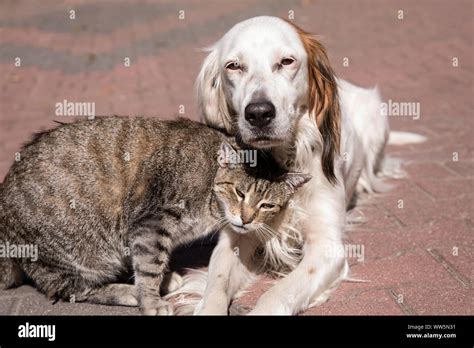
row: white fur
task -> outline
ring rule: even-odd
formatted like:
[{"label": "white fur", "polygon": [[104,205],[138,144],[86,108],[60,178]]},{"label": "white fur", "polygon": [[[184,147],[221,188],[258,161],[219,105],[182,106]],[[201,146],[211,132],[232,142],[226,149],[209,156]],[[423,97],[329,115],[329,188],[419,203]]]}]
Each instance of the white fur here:
[{"label": "white fur", "polygon": [[400,145],[413,144],[422,143],[426,141],[426,137],[416,134],[408,132],[391,131],[390,134],[388,142],[389,145]]},{"label": "white fur", "polygon": [[[342,255],[346,208],[356,190],[379,191],[386,188],[377,174],[382,165],[384,148],[389,134],[388,118],[380,113],[381,98],[377,89],[364,89],[342,80],[337,80],[341,113],[341,134],[340,157],[335,159],[336,184],[332,184],[324,176],[321,165],[322,138],[312,115],[304,107],[308,93],[307,54],[294,28],[283,20],[272,17],[256,17],[236,25],[210,49],[197,80],[198,101],[204,119],[208,124],[231,131],[238,127],[237,133],[245,141],[251,138],[242,113],[246,105],[260,92],[274,103],[277,111],[272,132],[282,140],[272,149],[275,157],[285,164],[290,148],[297,150],[291,170],[312,174],[313,179],[295,194],[293,207],[283,212],[281,218],[271,226],[279,235],[263,244],[247,235],[237,235],[231,231],[223,231],[211,259],[206,288],[202,296],[204,275],[199,273],[199,277],[187,276],[190,285],[173,294],[194,293],[203,297],[193,311],[197,314],[227,314],[229,304],[238,292],[249,284],[260,271],[276,270],[284,275],[271,289],[262,296],[250,314],[295,314],[327,299],[330,293],[348,274],[348,263]],[[297,60],[277,73],[271,70],[272,62],[289,54]],[[227,71],[223,65],[234,56],[246,67],[246,72]],[[404,134],[405,143],[423,141],[422,137]],[[288,112],[291,107],[295,112]]]}]

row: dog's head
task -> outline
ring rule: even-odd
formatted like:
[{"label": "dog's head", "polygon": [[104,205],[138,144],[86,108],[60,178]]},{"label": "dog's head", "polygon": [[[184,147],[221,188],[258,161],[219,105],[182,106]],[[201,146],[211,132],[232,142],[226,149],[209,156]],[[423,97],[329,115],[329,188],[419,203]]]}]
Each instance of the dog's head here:
[{"label": "dog's head", "polygon": [[212,126],[225,129],[228,133],[239,135],[243,142],[256,148],[272,148],[291,145],[295,138],[299,119],[308,112],[316,123],[323,140],[322,163],[324,173],[331,182],[335,179],[333,166],[334,154],[338,152],[340,132],[340,116],[335,77],[324,48],[318,40],[295,25],[282,19],[273,17],[256,17],[237,24],[209,49],[210,52],[203,65],[197,80],[197,89],[199,105],[206,123]]}]

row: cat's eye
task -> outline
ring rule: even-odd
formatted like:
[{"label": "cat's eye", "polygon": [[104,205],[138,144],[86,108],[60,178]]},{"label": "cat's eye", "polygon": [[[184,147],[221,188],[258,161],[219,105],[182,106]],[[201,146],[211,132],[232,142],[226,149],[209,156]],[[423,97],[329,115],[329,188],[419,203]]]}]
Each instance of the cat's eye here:
[{"label": "cat's eye", "polygon": [[266,203],[262,203],[260,206],[260,208],[267,209],[271,209],[275,208],[275,205],[274,204]]},{"label": "cat's eye", "polygon": [[235,191],[237,195],[238,196],[243,199],[245,198],[245,196],[240,190],[236,189],[235,190]]}]

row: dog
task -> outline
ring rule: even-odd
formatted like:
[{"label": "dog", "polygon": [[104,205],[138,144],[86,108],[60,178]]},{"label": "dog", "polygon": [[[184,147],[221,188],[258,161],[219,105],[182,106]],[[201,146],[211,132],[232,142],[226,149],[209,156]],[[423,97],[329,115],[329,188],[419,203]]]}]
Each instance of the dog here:
[{"label": "dog", "polygon": [[[382,191],[388,187],[377,174],[383,170],[384,149],[390,135],[392,144],[420,143],[425,140],[424,136],[403,132],[389,132],[388,116],[381,114],[381,99],[377,89],[364,89],[336,77],[324,47],[316,38],[293,23],[276,17],[261,16],[242,21],[229,30],[220,40],[210,47],[196,82],[199,109],[205,123],[235,136],[251,147],[268,151],[282,165],[293,171],[310,173],[313,178],[294,198],[294,203],[271,228],[278,236],[261,245],[249,235],[223,231],[211,257],[208,274],[196,273],[186,276],[181,294],[203,291],[198,281],[208,280],[203,295],[194,309],[195,314],[228,314],[229,302],[262,271],[260,261],[269,269],[283,269],[285,275],[260,297],[255,307],[249,314],[261,315],[266,314],[292,315],[325,301],[340,281],[348,277],[348,264],[345,258],[342,241],[348,206],[356,193],[362,191],[373,192]],[[259,247],[263,249],[264,258],[258,262],[255,256]]]}]

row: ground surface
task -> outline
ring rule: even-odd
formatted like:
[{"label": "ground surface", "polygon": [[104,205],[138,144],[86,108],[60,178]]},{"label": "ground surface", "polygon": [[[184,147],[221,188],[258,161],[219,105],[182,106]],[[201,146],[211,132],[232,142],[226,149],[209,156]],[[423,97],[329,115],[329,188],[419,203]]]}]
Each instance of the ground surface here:
[{"label": "ground surface", "polygon": [[[472,127],[473,83],[472,2],[468,1],[230,1],[175,2],[167,1],[34,1],[5,0],[0,5],[1,50],[0,55],[0,181],[4,177],[19,148],[34,132],[54,126],[53,120],[70,121],[54,116],[55,104],[64,100],[96,102],[96,114],[111,114],[174,117],[184,105],[185,117],[196,118],[193,83],[205,54],[197,49],[215,41],[237,21],[259,14],[286,16],[294,10],[295,21],[305,29],[322,35],[335,69],[339,76],[364,86],[378,85],[385,100],[421,103],[421,117],[391,117],[393,129],[415,131],[430,138],[426,144],[388,149],[388,153],[405,159],[408,178],[399,181],[396,189],[386,194],[372,197],[356,208],[367,221],[357,225],[349,235],[349,243],[365,246],[364,262],[351,259],[353,277],[370,281],[365,283],[343,283],[328,302],[305,313],[314,315],[351,314],[474,314],[472,282],[474,276],[473,257],[473,179],[474,167]],[[16,290],[0,291],[0,314],[136,314],[136,309],[79,304],[59,303],[52,305],[31,287],[24,286]],[[252,306],[268,284],[262,280],[256,284],[252,292],[237,302],[243,306]],[[76,10],[76,20],[69,20],[69,10]],[[209,247],[193,251],[203,257]],[[21,67],[14,67],[15,57],[21,57]],[[124,67],[125,57],[130,57],[131,67]],[[342,65],[345,57],[349,58],[349,66]],[[186,19],[177,18],[182,9]],[[399,10],[403,11],[403,19],[398,19]],[[453,58],[457,58],[458,66],[453,66]]]}]

